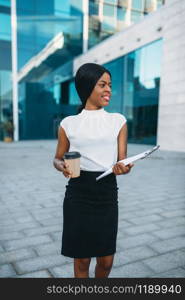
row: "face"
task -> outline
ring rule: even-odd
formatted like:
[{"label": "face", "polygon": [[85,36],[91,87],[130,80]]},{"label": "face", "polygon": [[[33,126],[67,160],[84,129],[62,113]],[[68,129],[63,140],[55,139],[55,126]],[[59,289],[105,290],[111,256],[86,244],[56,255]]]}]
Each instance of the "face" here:
[{"label": "face", "polygon": [[97,109],[103,107],[108,106],[110,100],[111,94],[111,79],[109,74],[108,73],[104,73],[97,82],[90,96],[87,100],[85,108],[88,109]]}]

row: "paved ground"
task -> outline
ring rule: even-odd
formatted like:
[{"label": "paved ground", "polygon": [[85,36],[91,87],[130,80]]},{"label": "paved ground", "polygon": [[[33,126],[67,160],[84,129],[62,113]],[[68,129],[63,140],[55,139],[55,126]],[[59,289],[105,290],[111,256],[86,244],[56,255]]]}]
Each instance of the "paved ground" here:
[{"label": "paved ground", "polygon": [[[0,168],[1,172],[0,181],[0,277],[73,277],[73,259],[60,256],[62,227],[62,203],[67,179],[53,168],[52,161],[55,151],[56,141],[31,141],[7,144],[0,142]],[[109,277],[185,277],[185,153],[169,152],[159,150],[150,157],[136,163],[130,174],[118,176],[119,194],[119,229],[117,247],[113,268]],[[128,155],[133,155],[150,148],[152,146],[128,144]],[[95,258],[93,258],[90,267],[90,277],[94,277]]]}]

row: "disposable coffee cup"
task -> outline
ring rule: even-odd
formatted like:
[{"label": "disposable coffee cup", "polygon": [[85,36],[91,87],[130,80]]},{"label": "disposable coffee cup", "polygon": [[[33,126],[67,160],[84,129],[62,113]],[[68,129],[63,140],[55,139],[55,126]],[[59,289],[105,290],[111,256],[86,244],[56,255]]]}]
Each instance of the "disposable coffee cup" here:
[{"label": "disposable coffee cup", "polygon": [[80,160],[81,154],[78,152],[66,152],[63,157],[65,162],[69,167],[68,166],[69,171],[73,174],[69,177],[74,178],[79,177],[80,175]]}]

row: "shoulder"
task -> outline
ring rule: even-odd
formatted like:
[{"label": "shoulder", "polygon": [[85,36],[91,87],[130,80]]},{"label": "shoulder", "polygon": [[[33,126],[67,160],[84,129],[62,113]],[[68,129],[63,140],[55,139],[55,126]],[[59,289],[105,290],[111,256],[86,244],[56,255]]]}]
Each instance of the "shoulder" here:
[{"label": "shoulder", "polygon": [[114,113],[106,112],[109,118],[115,121],[116,122],[121,123],[119,122],[123,123],[126,123],[127,119],[126,118],[123,114],[119,113]]},{"label": "shoulder", "polygon": [[67,125],[74,123],[72,122],[76,122],[74,121],[78,119],[78,115],[71,115],[73,116],[69,116],[65,117],[62,121],[61,119],[60,126],[69,126]]}]

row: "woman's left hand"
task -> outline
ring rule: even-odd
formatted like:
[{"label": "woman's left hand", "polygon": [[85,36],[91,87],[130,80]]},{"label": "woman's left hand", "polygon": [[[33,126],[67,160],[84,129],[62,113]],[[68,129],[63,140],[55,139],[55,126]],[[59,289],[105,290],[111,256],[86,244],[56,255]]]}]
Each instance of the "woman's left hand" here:
[{"label": "woman's left hand", "polygon": [[131,169],[134,165],[135,164],[131,164],[130,162],[130,164],[126,166],[122,163],[119,162],[117,163],[113,166],[113,170],[112,168],[114,174],[116,175],[120,175],[129,173]]}]

